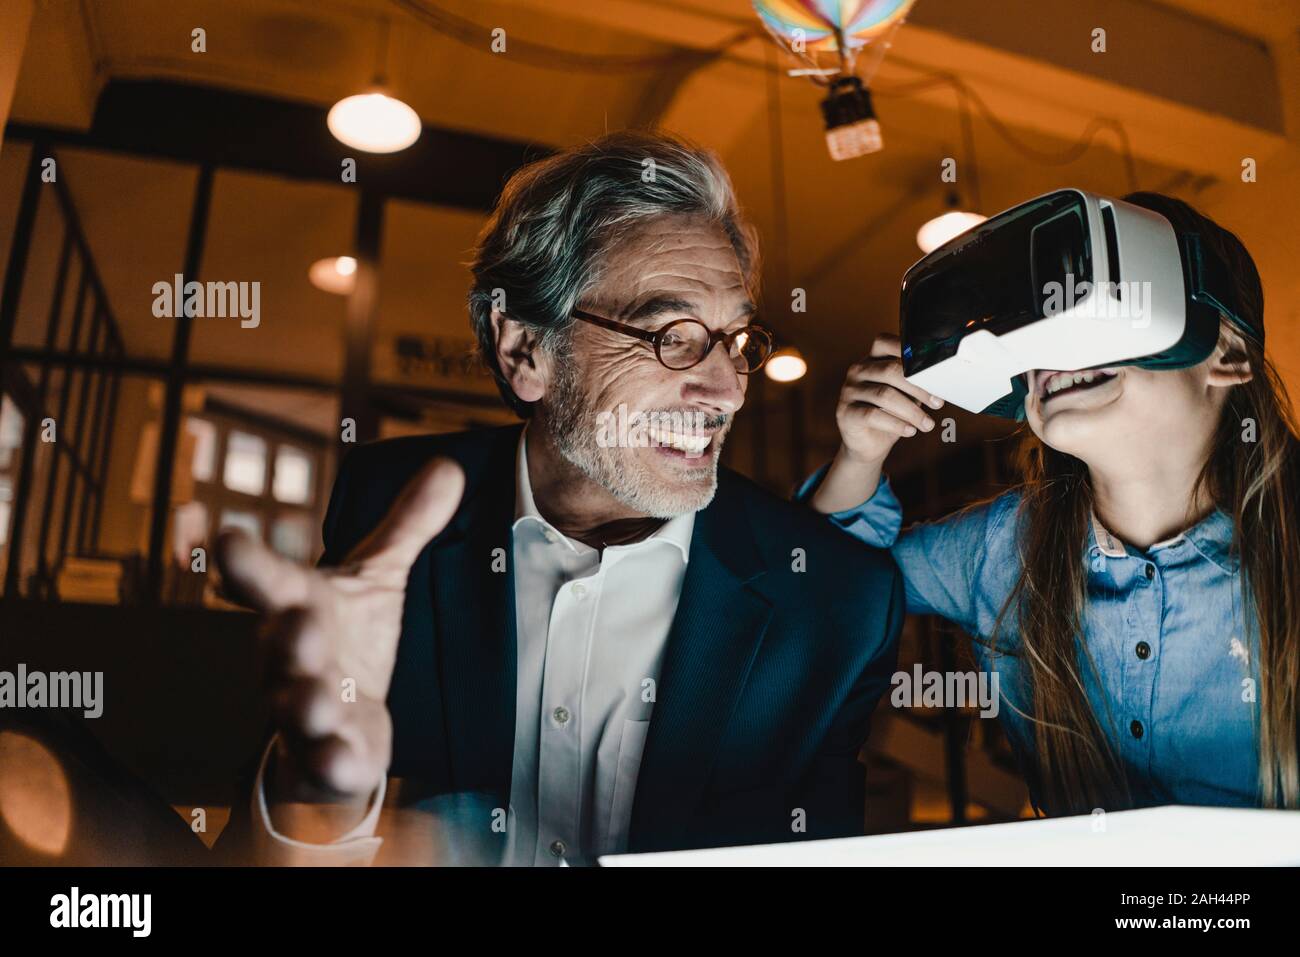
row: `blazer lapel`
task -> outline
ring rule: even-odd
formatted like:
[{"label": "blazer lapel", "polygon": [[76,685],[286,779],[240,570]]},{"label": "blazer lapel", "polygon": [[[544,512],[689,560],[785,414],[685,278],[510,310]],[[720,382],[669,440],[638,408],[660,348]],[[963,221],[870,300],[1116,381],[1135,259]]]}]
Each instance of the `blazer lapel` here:
[{"label": "blazer lapel", "polygon": [[651,724],[639,772],[629,838],[629,850],[638,852],[673,848],[703,791],[718,748],[772,614],[770,602],[753,586],[765,572],[738,489],[729,489],[730,482],[721,482],[711,506],[697,514],[682,592],[665,651]]},{"label": "blazer lapel", "polygon": [[516,642],[512,542],[512,528],[515,504],[515,458],[519,429],[502,430],[502,440],[491,444],[481,462],[465,461],[467,497],[452,524],[433,546],[430,565],[436,636],[452,786],[456,791],[488,791],[508,795],[511,777],[516,703]]}]

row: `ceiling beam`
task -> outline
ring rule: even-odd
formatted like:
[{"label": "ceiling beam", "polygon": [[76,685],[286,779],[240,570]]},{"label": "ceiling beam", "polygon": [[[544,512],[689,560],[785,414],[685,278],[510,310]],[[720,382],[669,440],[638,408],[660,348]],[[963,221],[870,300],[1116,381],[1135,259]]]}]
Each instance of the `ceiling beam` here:
[{"label": "ceiling beam", "polygon": [[11,122],[6,134],[29,140],[48,134],[52,143],[109,150],[281,175],[292,178],[340,183],[344,158],[356,158],[358,187],[383,195],[471,210],[490,210],[507,178],[525,162],[548,154],[548,149],[520,141],[425,126],[419,140],[405,151],[385,155],[365,153],[345,146],[328,133],[325,108],[232,91],[164,81],[113,80],[104,87],[89,131],[57,130]]}]

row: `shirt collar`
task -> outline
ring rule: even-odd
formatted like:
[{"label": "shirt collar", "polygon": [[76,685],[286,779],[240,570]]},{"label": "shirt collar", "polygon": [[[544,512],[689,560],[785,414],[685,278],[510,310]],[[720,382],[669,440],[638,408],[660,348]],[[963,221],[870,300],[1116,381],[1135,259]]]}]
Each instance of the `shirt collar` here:
[{"label": "shirt collar", "polygon": [[530,518],[536,519],[550,527],[536,507],[531,488],[526,452],[526,426],[521,432],[517,448],[516,463],[516,494],[515,517],[517,523],[519,519]]},{"label": "shirt collar", "polygon": [[1127,557],[1127,552],[1123,544],[1108,531],[1101,523],[1094,510],[1091,514],[1091,521],[1093,540],[1093,544],[1100,549],[1103,555],[1113,558],[1122,558]]},{"label": "shirt collar", "polygon": [[[1232,518],[1220,509],[1216,509],[1190,529],[1163,541],[1153,544],[1148,552],[1171,546],[1185,539],[1204,557],[1229,574],[1236,573],[1239,564],[1238,560],[1232,553],[1234,526]],[[1105,528],[1093,510],[1091,517],[1093,543],[1106,557],[1117,558],[1128,557],[1128,551],[1122,542]]]},{"label": "shirt collar", "polygon": [[1233,518],[1217,507],[1211,514],[1185,533],[1191,544],[1209,560],[1231,575],[1239,568],[1239,559],[1233,552],[1234,530]]},{"label": "shirt collar", "polygon": [[[569,538],[549,523],[537,508],[533,495],[527,462],[526,441],[527,425],[520,433],[517,455],[516,472],[516,499],[514,528],[518,528],[522,522],[536,522],[544,531],[549,530],[557,539],[574,551],[585,550],[589,547]],[[666,542],[677,548],[681,554],[683,563],[688,562],[695,512],[688,512],[667,521],[651,535],[642,541],[625,545],[606,546],[606,552],[630,549],[652,541]]]}]

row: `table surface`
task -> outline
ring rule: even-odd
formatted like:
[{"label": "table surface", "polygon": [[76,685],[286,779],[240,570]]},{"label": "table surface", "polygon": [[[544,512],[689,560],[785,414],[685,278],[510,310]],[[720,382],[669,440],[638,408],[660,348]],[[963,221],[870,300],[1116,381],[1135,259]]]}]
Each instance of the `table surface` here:
[{"label": "table surface", "polygon": [[601,857],[601,866],[1110,866],[1237,866],[1300,865],[1300,811],[1287,811],[1169,806],[1149,809],[865,837],[693,851]]}]

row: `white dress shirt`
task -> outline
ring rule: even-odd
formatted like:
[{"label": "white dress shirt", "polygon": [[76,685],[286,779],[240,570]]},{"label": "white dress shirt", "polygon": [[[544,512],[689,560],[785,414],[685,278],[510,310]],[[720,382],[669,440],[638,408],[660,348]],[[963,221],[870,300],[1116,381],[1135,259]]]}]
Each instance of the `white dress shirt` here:
[{"label": "white dress shirt", "polygon": [[640,763],[654,701],[662,656],[681,592],[694,524],[694,512],[669,520],[651,536],[633,544],[607,546],[602,552],[563,535],[541,516],[534,503],[528,471],[525,440],[522,436],[517,459],[516,521],[513,526],[517,651],[516,727],[506,862],[513,864],[557,864],[563,859],[624,851]]},{"label": "white dress shirt", "polygon": [[[515,865],[557,865],[576,857],[588,859],[625,850],[640,763],[656,695],[662,656],[680,596],[694,525],[694,512],[669,520],[652,535],[633,544],[608,546],[601,552],[562,534],[540,514],[532,497],[524,430],[517,453],[516,518],[512,528],[517,648],[516,724],[505,863]],[[277,833],[269,821],[260,771],[253,798],[259,857],[268,862],[304,864],[368,863],[381,842],[373,835],[386,788],[381,783],[363,823],[332,844],[313,846]]]}]

